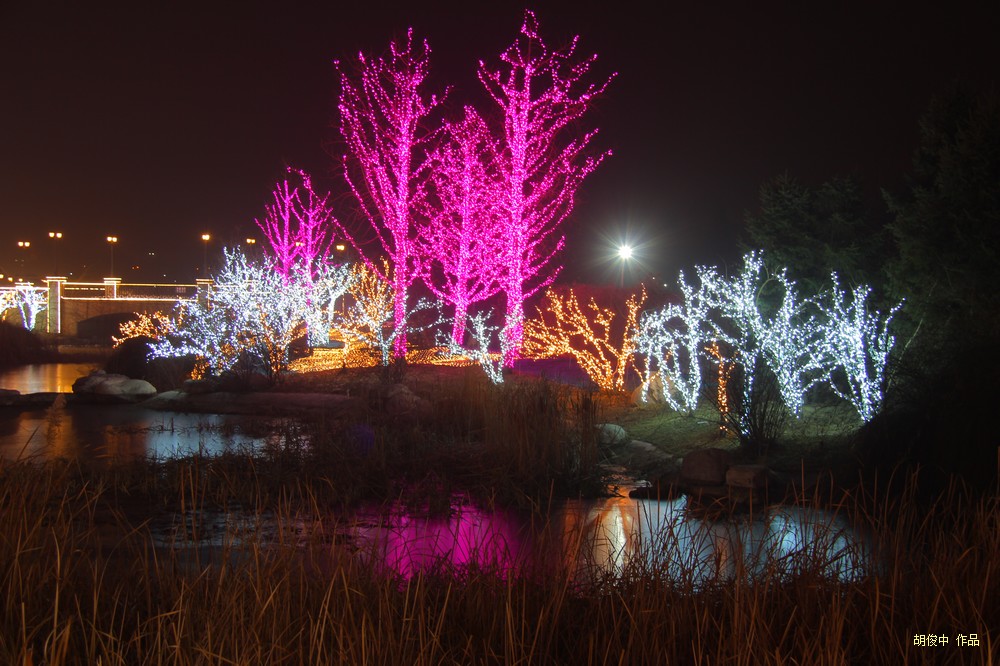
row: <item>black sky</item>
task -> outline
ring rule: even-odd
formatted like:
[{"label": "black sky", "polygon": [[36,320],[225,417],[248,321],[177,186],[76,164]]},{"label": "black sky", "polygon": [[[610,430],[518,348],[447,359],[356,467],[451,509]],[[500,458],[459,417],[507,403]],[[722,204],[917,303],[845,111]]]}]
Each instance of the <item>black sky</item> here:
[{"label": "black sky", "polygon": [[[10,272],[18,240],[32,240],[36,267],[58,259],[79,277],[98,279],[108,272],[107,234],[119,235],[115,264],[126,279],[192,280],[202,263],[202,232],[228,244],[255,232],[253,227],[286,163],[311,171],[320,185],[342,197],[335,101],[340,86],[331,61],[352,59],[358,52],[380,53],[409,27],[431,44],[433,74],[439,87],[452,85],[451,101],[488,107],[476,77],[477,61],[492,59],[516,38],[524,6],[516,3],[374,2],[137,3],[17,2],[0,5],[0,271]],[[646,241],[650,269],[675,274],[678,268],[735,257],[744,211],[754,208],[760,183],[785,171],[808,183],[849,174],[859,176],[875,202],[879,187],[899,186],[917,142],[917,120],[932,98],[958,81],[979,89],[989,87],[1000,59],[998,11],[983,9],[988,3],[952,3],[925,10],[911,4],[841,3],[602,3],[540,2],[532,4],[547,42],[558,45],[579,33],[581,53],[599,53],[598,75],[619,74],[588,119],[601,130],[597,143],[615,152],[583,186],[573,218],[567,225],[569,278],[593,278],[589,263],[626,229]],[[45,235],[52,229],[66,234],[58,256]],[[74,254],[86,259],[87,269],[69,260]],[[142,267],[131,274],[120,269],[133,263]]]}]

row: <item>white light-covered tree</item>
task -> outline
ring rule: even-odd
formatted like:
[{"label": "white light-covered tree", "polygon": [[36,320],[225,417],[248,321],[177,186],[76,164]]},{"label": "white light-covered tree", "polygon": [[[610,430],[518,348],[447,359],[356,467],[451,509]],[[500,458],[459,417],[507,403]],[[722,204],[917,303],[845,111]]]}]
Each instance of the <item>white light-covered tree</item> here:
[{"label": "white light-covered tree", "polygon": [[647,400],[653,374],[659,372],[661,397],[672,409],[689,414],[693,413],[697,406],[702,386],[702,371],[700,361],[707,343],[717,339],[719,334],[709,315],[711,306],[705,292],[706,283],[699,281],[698,287],[688,284],[682,270],[678,281],[683,298],[681,304],[670,304],[660,310],[644,314],[640,321],[636,338],[636,356],[642,367],[639,373],[643,375],[642,396]]},{"label": "white light-covered tree", "polygon": [[3,300],[0,304],[0,312],[4,312],[9,309],[15,309],[19,311],[23,327],[28,330],[33,330],[37,321],[38,316],[47,308],[47,288],[34,286],[28,283],[20,283],[15,285],[13,289],[3,291]]},{"label": "white light-covered tree", "polygon": [[[761,254],[753,251],[745,256],[740,274],[730,279],[722,277],[712,268],[698,267],[699,277],[706,286],[707,297],[712,307],[718,309],[721,318],[720,339],[735,347],[735,360],[742,369],[742,396],[740,428],[748,429],[759,372],[766,368],[773,373],[785,407],[794,415],[799,415],[809,389],[824,377],[823,358],[819,351],[820,328],[810,310],[813,306],[812,301],[799,299],[794,284],[783,270],[772,277],[767,274]],[[767,315],[762,308],[762,291],[768,283],[781,290],[781,302],[775,312]]]},{"label": "white light-covered tree", "polygon": [[225,265],[216,277],[211,299],[206,303],[187,301],[179,305],[176,332],[152,344],[152,356],[177,356],[194,355],[201,360],[210,375],[233,370],[241,375],[258,369],[271,376],[287,367],[291,343],[300,333],[308,301],[305,288],[294,280],[289,280],[271,267],[252,264],[239,250],[224,250]]},{"label": "white light-covered tree", "polygon": [[[446,347],[451,355],[464,355],[478,363],[493,384],[503,383],[504,379],[503,375],[505,352],[504,346],[509,338],[503,334],[500,326],[492,326],[487,323],[492,316],[492,311],[475,313],[467,318],[466,327],[474,344],[470,347],[464,347],[454,341],[454,335],[446,335],[441,331],[438,336],[438,344]],[[498,343],[500,352],[491,352],[490,349],[496,339]]]},{"label": "white light-covered tree", "polygon": [[872,289],[866,285],[859,285],[852,290],[850,300],[840,286],[838,277],[835,272],[831,277],[833,287],[818,298],[818,306],[823,315],[821,353],[825,356],[828,371],[827,378],[830,386],[837,395],[851,403],[863,421],[868,422],[877,414],[882,405],[886,376],[886,368],[895,340],[889,331],[890,322],[903,304],[899,303],[884,317],[877,311],[869,311],[867,301]]},{"label": "white light-covered tree", "polygon": [[303,316],[308,328],[308,338],[310,346],[322,346],[328,343],[330,330],[337,327],[337,315],[336,310],[337,302],[348,294],[356,278],[356,273],[348,264],[332,264],[324,261],[314,265],[311,271],[304,265],[297,266],[292,273],[293,279],[290,287],[304,290],[306,305]]}]

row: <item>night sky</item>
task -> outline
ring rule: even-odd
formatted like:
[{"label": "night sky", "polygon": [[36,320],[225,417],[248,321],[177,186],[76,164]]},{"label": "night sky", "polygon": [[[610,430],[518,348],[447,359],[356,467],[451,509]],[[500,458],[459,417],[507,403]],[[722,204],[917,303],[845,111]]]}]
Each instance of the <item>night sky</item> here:
[{"label": "night sky", "polygon": [[[512,3],[332,2],[219,3],[219,8],[173,3],[6,2],[0,9],[0,273],[16,273],[17,240],[31,240],[29,260],[39,273],[56,264],[75,278],[99,280],[111,269],[107,234],[116,234],[115,271],[127,281],[192,281],[202,268],[202,233],[211,233],[210,262],[223,246],[258,233],[254,225],[287,163],[310,171],[320,188],[333,190],[338,214],[348,219],[353,209],[340,173],[336,106],[339,84],[332,60],[352,60],[359,51],[380,54],[409,27],[431,44],[434,84],[451,87],[451,108],[472,102],[485,113],[492,111],[475,74],[479,59],[491,61],[517,37],[524,6]],[[754,208],[761,183],[785,171],[810,184],[839,175],[857,175],[875,204],[880,187],[899,187],[917,144],[917,122],[932,97],[959,81],[979,90],[989,87],[1000,59],[998,11],[986,15],[985,3],[941,3],[933,10],[895,3],[893,9],[871,9],[872,3],[739,3],[723,10],[678,3],[640,5],[629,3],[534,3],[545,41],[560,45],[579,33],[581,54],[598,53],[597,76],[619,73],[586,121],[601,130],[595,145],[615,152],[582,187],[574,216],[566,223],[568,279],[604,279],[593,263],[607,253],[609,243],[627,233],[643,246],[647,270],[675,275],[678,268],[735,259],[745,212]],[[60,245],[46,237],[55,229],[65,233]]]}]

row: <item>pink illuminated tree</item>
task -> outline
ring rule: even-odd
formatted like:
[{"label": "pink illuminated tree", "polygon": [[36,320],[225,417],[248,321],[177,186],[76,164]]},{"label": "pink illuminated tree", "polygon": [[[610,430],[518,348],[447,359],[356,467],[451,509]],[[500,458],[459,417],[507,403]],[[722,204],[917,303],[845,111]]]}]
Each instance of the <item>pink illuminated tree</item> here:
[{"label": "pink illuminated tree", "polygon": [[426,285],[438,298],[454,306],[451,340],[458,346],[463,342],[469,306],[487,299],[497,293],[503,265],[502,257],[505,219],[496,205],[499,194],[496,167],[496,146],[485,123],[472,107],[467,107],[461,121],[445,124],[444,139],[431,156],[430,162],[427,204],[424,211],[426,219],[420,237],[421,252],[425,257],[427,266]]},{"label": "pink illuminated tree", "polygon": [[518,355],[523,337],[524,301],[553,282],[560,269],[554,260],[564,244],[564,237],[556,232],[572,210],[576,192],[582,182],[611,151],[593,153],[589,148],[597,130],[571,136],[571,127],[580,120],[595,97],[603,92],[610,80],[595,84],[585,82],[596,56],[581,58],[576,56],[577,37],[563,49],[550,49],[539,36],[536,16],[526,10],[520,38],[500,55],[500,64],[493,69],[480,61],[479,78],[501,111],[503,126],[503,137],[498,166],[503,187],[495,205],[505,212],[507,243],[503,253],[504,273],[501,285],[507,300],[504,334],[508,340],[508,357],[504,362],[509,366]]},{"label": "pink illuminated tree", "polygon": [[288,173],[296,180],[301,181],[301,185],[293,185],[288,178],[274,187],[272,202],[265,206],[266,215],[263,220],[254,220],[267,240],[275,270],[288,279],[298,265],[314,276],[317,267],[329,257],[333,229],[339,225],[328,204],[328,195],[320,196],[315,192],[309,175],[303,171],[288,167]]},{"label": "pink illuminated tree", "polygon": [[[430,51],[426,41],[415,46],[411,29],[404,43],[391,42],[388,56],[372,59],[359,54],[360,72],[353,78],[341,70],[342,88],[339,107],[342,133],[349,149],[344,158],[345,177],[391,264],[391,275],[382,275],[379,264],[367,258],[366,263],[392,286],[395,295],[394,310],[395,329],[401,332],[394,342],[394,356],[402,359],[406,353],[405,321],[408,290],[421,271],[416,244],[415,210],[423,199],[426,159],[426,145],[431,133],[426,119],[441,99],[424,91]],[[363,252],[353,236],[349,238],[358,251]]]}]

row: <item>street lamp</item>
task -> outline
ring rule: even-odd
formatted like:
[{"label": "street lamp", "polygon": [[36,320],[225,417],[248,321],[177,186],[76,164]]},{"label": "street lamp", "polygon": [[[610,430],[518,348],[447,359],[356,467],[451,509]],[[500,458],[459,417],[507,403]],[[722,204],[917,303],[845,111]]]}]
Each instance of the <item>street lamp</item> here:
[{"label": "street lamp", "polygon": [[116,236],[110,235],[106,237],[106,241],[109,243],[110,251],[110,273],[109,277],[114,277],[114,248],[118,241],[118,237]]},{"label": "street lamp", "polygon": [[[54,244],[52,250],[52,275],[56,275],[58,272],[60,263],[58,253],[59,244]],[[63,233],[59,231],[48,231],[48,237],[54,241],[62,239]]]},{"label": "street lamp", "polygon": [[619,245],[618,252],[618,256],[621,262],[620,275],[620,288],[624,288],[624,275],[626,263],[633,257],[633,248],[627,244]]},{"label": "street lamp", "polygon": [[210,234],[204,232],[201,236],[202,241],[204,242],[203,251],[203,257],[202,278],[207,278],[207,254],[208,244],[211,239]]},{"label": "street lamp", "polygon": [[[21,274],[26,276],[27,272],[27,258],[28,258],[25,254],[21,254],[18,262],[15,263],[20,263]],[[29,250],[31,243],[30,241],[18,241],[17,244],[18,248],[25,251]]]}]

